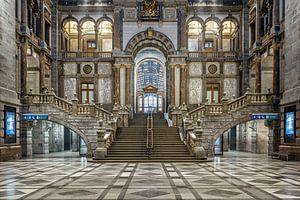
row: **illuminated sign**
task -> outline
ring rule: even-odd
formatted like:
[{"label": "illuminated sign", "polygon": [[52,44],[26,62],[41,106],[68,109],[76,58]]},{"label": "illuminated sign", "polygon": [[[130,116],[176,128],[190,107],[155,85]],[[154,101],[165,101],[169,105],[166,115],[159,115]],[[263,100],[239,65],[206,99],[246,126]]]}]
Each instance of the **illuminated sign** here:
[{"label": "illuminated sign", "polygon": [[280,119],[280,115],[276,113],[260,113],[256,114],[252,114],[252,119],[255,120],[278,120]]},{"label": "illuminated sign", "polygon": [[295,113],[293,112],[286,112],[285,115],[285,134],[288,135],[294,135],[295,133],[295,129],[294,125],[295,121]]},{"label": "illuminated sign", "polygon": [[296,128],[295,119],[296,107],[294,106],[290,107],[288,107],[284,109],[284,142],[289,143],[295,143],[296,141]]},{"label": "illuminated sign", "polygon": [[5,106],[4,108],[5,116],[5,128],[4,126],[5,134],[5,143],[15,143],[16,141],[16,112],[15,108]]},{"label": "illuminated sign", "polygon": [[28,121],[39,120],[48,120],[48,114],[23,114],[22,116],[22,120]]}]

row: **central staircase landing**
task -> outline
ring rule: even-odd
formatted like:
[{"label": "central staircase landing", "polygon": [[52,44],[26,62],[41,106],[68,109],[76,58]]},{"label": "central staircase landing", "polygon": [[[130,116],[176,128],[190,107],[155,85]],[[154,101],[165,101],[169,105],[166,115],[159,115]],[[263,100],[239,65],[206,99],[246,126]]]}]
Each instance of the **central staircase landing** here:
[{"label": "central staircase landing", "polygon": [[173,127],[168,127],[166,120],[164,120],[162,114],[153,114],[154,136],[154,146],[153,150],[149,153],[146,148],[146,137],[147,123],[146,125],[147,118],[147,114],[135,114],[133,120],[130,120],[129,127],[119,128],[117,132],[117,137],[108,150],[106,160],[127,161],[196,161],[196,158],[190,154],[184,143],[181,140],[177,128]]}]

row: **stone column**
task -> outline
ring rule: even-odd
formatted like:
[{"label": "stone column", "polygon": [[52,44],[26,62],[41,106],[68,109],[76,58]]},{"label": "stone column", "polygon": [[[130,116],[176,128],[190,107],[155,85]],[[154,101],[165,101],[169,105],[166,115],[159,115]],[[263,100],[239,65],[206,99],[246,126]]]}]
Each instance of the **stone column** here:
[{"label": "stone column", "polygon": [[178,15],[179,23],[178,21],[179,29],[179,33],[180,45],[179,49],[182,50],[186,50],[187,48],[187,33],[186,26],[187,28],[186,21],[187,15],[186,10],[184,6],[180,6],[178,9],[179,17]]},{"label": "stone column", "polygon": [[181,65],[181,82],[180,82],[181,84],[180,85],[181,101],[180,103],[181,105],[186,104],[187,100],[186,102],[186,95],[187,89],[186,85],[187,85],[186,81],[187,71],[187,65]]},{"label": "stone column", "polygon": [[27,25],[27,0],[22,0],[21,3],[22,8],[21,15],[21,24],[23,25]]},{"label": "stone column", "polygon": [[[78,25],[78,51],[82,50],[82,51],[84,50],[80,48],[82,48],[81,45],[81,36],[82,38],[81,33],[81,29]],[[66,49],[67,51],[67,48]]]},{"label": "stone column", "polygon": [[261,6],[260,0],[256,0],[256,42],[260,41],[261,32],[260,21],[261,11],[260,4]]},{"label": "stone column", "polygon": [[41,32],[40,37],[42,42],[45,42],[45,24],[44,9],[44,1],[46,0],[41,0],[40,16],[41,17],[40,20],[41,25],[40,26],[41,30],[40,34]]},{"label": "stone column", "polygon": [[[45,84],[45,56],[43,50],[40,54],[39,60],[40,62],[40,90],[43,90],[44,89],[46,85]],[[50,90],[50,88],[47,89]]]},{"label": "stone column", "polygon": [[201,44],[201,50],[205,49],[205,35],[206,27],[207,26],[203,25],[202,34],[201,32],[202,36],[201,34],[202,39]]},{"label": "stone column", "polygon": [[219,32],[219,49],[218,47],[217,51],[223,51],[223,34],[222,36],[223,31],[223,27],[221,24]]},{"label": "stone column", "polygon": [[[240,48],[238,49],[242,49],[242,73],[241,80],[242,78],[242,94],[244,94],[250,86],[249,83],[250,83],[249,74],[249,65],[248,61],[249,53],[249,8],[247,5],[247,1],[244,1],[243,9],[242,13],[242,17],[243,21],[241,30],[239,30],[240,38]],[[242,38],[244,39],[244,42],[241,41],[243,41]]]},{"label": "stone column", "polygon": [[115,83],[114,87],[115,85],[114,94],[114,103],[118,105],[120,104],[120,79],[119,81],[120,73],[120,69],[119,65],[114,65],[114,75]]},{"label": "stone column", "polygon": [[180,83],[180,65],[176,65],[175,69],[175,73],[174,75],[175,75],[174,79],[175,93],[174,91],[175,95],[175,106],[178,106],[176,107],[180,106],[180,89],[181,91],[180,86],[181,86]]},{"label": "stone column", "polygon": [[121,35],[122,25],[122,11],[121,7],[115,7],[114,10],[114,16],[113,14],[114,22],[114,26],[113,33],[114,39],[113,37],[114,45],[114,49],[119,50],[123,49],[122,48],[121,40],[122,34]]},{"label": "stone column", "polygon": [[[55,0],[51,9],[51,55],[53,59],[53,61],[51,64],[51,88],[54,88],[54,92],[57,94],[59,94],[59,89],[58,89],[60,82],[58,81],[59,77],[58,72],[58,60],[57,62],[58,52],[62,49],[60,48],[59,48],[61,44],[61,29],[59,25],[58,26],[60,19],[59,21],[60,15],[59,17],[57,7],[57,3]],[[58,36],[55,35],[57,34]]]},{"label": "stone column", "polygon": [[32,133],[34,125],[34,122],[32,121],[27,121],[29,122],[23,121],[21,122],[22,126],[21,129],[23,129],[22,131],[26,132],[26,134],[22,134],[20,138],[20,143],[22,147],[22,155],[25,156],[32,156],[33,151],[32,144]]},{"label": "stone column", "polygon": [[127,65],[126,70],[126,105],[131,106],[131,73],[132,67],[131,65]]},{"label": "stone column", "polygon": [[172,108],[175,104],[175,86],[174,82],[175,78],[175,65],[170,65],[170,105]]},{"label": "stone column", "polygon": [[277,27],[281,26],[280,25],[279,16],[279,0],[273,0],[273,24],[273,28],[275,35],[274,39],[273,40],[273,46],[272,46],[274,54],[273,59],[273,91],[276,96],[279,96],[280,90],[280,45],[280,38]]},{"label": "stone column", "polygon": [[23,37],[23,42],[21,44],[21,95],[23,96],[27,95],[27,63],[27,53],[28,43],[26,37]]},{"label": "stone column", "polygon": [[121,106],[125,106],[126,104],[126,96],[125,98],[126,94],[126,69],[125,65],[122,65],[120,69],[120,104]]},{"label": "stone column", "polygon": [[257,53],[255,60],[255,74],[256,78],[255,91],[256,93],[260,93],[261,91],[261,59],[259,53]]},{"label": "stone column", "polygon": [[29,17],[28,22],[28,28],[31,29],[33,28],[32,15],[33,15],[32,12],[33,2],[31,2],[30,6],[29,6],[27,11],[28,13],[28,19]]},{"label": "stone column", "polygon": [[95,34],[96,48],[96,52],[101,51],[103,50],[101,48],[100,50],[99,39],[99,30],[97,26],[95,24]]}]

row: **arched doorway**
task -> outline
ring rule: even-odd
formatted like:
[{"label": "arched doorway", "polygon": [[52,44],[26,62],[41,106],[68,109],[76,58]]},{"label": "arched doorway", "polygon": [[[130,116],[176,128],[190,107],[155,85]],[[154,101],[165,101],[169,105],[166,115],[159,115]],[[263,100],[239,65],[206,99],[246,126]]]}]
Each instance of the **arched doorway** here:
[{"label": "arched doorway", "polygon": [[39,120],[34,122],[31,130],[31,134],[27,138],[30,143],[29,149],[31,149],[31,153],[28,154],[28,156],[34,155],[34,157],[49,157],[53,158],[70,157],[86,157],[88,154],[88,141],[85,135],[80,132],[72,127],[68,126],[64,123],[60,121],[58,123],[56,119],[51,118],[50,120]]},{"label": "arched doorway", "polygon": [[167,96],[167,85],[166,76],[167,78],[166,58],[162,52],[155,48],[144,48],[137,53],[135,59],[134,82],[134,91],[135,113],[146,113],[150,111],[156,113],[160,113],[165,112],[166,108]]}]

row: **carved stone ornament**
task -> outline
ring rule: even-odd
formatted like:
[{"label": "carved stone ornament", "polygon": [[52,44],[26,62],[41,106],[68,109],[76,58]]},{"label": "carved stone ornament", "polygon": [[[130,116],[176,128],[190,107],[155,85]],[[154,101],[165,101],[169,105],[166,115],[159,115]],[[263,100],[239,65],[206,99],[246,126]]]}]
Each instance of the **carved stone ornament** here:
[{"label": "carved stone ornament", "polygon": [[83,68],[83,72],[86,74],[90,74],[92,72],[93,68],[89,65],[85,65]]},{"label": "carved stone ornament", "polygon": [[211,74],[215,74],[217,71],[217,66],[215,65],[210,65],[208,68],[209,73]]},{"label": "carved stone ornament", "polygon": [[156,0],[144,0],[143,3],[143,7],[142,16],[145,17],[157,17],[159,15],[158,4]]},{"label": "carved stone ornament", "polygon": [[160,19],[161,14],[161,3],[160,3],[156,0],[144,0],[138,4],[139,20],[148,20],[152,21],[152,20],[156,21]]}]

